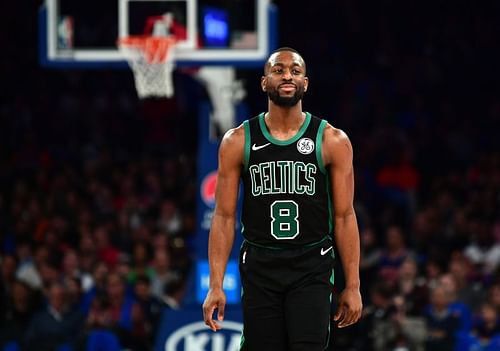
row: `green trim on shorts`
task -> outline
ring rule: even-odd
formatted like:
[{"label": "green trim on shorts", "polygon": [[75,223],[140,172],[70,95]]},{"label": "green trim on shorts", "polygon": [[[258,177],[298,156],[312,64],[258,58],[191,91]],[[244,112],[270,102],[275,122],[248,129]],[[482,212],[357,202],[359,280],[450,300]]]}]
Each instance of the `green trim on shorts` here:
[{"label": "green trim on shorts", "polygon": [[[330,343],[331,326],[331,323],[328,323],[328,327],[327,338],[326,343],[325,350],[327,349]],[[332,301],[332,293],[330,293],[330,304]],[[333,271],[332,269],[332,273],[333,275]]]},{"label": "green trim on shorts", "polygon": [[[328,348],[330,339],[331,329],[331,323],[329,323],[328,326],[328,333],[327,335],[326,348],[324,349]],[[330,277],[330,281],[334,286],[334,269],[332,269],[332,272]],[[332,302],[332,293],[330,293],[330,298],[329,296],[330,302],[331,304]],[[336,257],[335,256],[332,249],[332,257]]]},{"label": "green trim on shorts", "polygon": [[260,244],[244,239],[243,242],[256,247],[275,250],[299,249],[313,247],[319,245],[328,239],[332,239],[329,235],[325,235],[321,240],[311,243],[294,247],[295,246],[289,246],[285,247],[281,246],[269,246]]}]

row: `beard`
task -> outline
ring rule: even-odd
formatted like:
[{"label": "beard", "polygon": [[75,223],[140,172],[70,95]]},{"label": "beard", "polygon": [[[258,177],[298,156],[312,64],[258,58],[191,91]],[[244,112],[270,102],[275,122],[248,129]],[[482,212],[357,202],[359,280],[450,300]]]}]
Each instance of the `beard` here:
[{"label": "beard", "polygon": [[281,96],[279,93],[278,89],[276,89],[268,90],[267,94],[268,94],[269,99],[275,104],[281,107],[290,107],[294,106],[303,98],[304,92],[304,87],[302,86],[297,86],[296,90],[293,96]]}]

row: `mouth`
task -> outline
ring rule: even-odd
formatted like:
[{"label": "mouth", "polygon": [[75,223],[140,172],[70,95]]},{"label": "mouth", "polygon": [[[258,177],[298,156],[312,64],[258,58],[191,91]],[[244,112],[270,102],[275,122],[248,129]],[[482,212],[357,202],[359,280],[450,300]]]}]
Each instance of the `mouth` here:
[{"label": "mouth", "polygon": [[290,92],[296,90],[296,88],[295,84],[289,83],[285,83],[280,85],[279,84],[279,89],[285,92]]}]

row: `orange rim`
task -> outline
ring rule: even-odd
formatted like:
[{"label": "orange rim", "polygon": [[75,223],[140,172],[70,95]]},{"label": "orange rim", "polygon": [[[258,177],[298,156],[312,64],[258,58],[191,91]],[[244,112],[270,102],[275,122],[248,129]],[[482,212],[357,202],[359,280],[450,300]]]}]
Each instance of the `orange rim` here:
[{"label": "orange rim", "polygon": [[167,61],[170,48],[176,43],[175,37],[171,36],[152,36],[130,36],[119,38],[118,43],[119,47],[128,47],[137,49],[143,51],[146,62],[151,63],[163,63]]}]

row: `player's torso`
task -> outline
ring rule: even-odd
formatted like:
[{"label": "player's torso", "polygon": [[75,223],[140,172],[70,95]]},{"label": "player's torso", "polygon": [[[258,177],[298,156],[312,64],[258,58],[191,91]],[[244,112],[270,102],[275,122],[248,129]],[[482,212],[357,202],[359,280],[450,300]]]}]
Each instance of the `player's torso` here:
[{"label": "player's torso", "polygon": [[321,144],[325,121],[306,113],[305,121],[296,135],[288,140],[282,141],[273,138],[266,127],[263,114],[244,122],[245,136],[245,160],[242,175],[244,186],[244,192],[242,216],[243,234],[247,241],[260,245],[278,247],[290,247],[313,244],[322,240],[332,231],[328,176],[321,159]]}]

